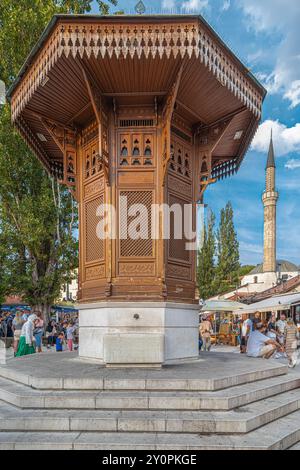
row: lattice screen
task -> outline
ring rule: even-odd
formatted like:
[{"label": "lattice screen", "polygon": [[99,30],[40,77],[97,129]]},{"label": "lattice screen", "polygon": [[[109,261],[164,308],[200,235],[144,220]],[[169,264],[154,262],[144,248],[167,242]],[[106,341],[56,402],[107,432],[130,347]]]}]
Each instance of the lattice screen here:
[{"label": "lattice screen", "polygon": [[[137,229],[141,234],[141,238],[137,239],[130,239],[129,237],[126,239],[120,240],[120,257],[153,257],[153,242],[151,238],[151,207],[153,199],[152,191],[121,191],[119,196],[127,197],[127,203],[128,211],[133,204],[142,204],[146,207],[148,215],[148,227],[141,227],[141,230]],[[120,214],[120,233],[126,233],[126,219],[123,214]],[[137,218],[138,214],[127,218],[128,223],[127,226],[129,227],[130,223]],[[147,239],[143,239],[143,237],[147,237]]]},{"label": "lattice screen", "polygon": [[91,201],[86,203],[85,210],[85,214],[86,246],[86,262],[90,262],[102,259],[104,258],[104,241],[99,239],[96,232],[97,226],[99,222],[100,218],[96,215],[97,209],[104,201],[103,195]]},{"label": "lattice screen", "polygon": [[175,228],[174,226],[175,220],[172,212],[171,214],[170,221],[170,229],[169,252],[169,257],[175,259],[185,261],[190,261],[190,252],[185,249],[187,241],[184,235],[184,206],[185,202],[177,197],[170,194],[169,201],[170,206],[177,204],[181,205],[182,211],[182,239],[174,239]]}]

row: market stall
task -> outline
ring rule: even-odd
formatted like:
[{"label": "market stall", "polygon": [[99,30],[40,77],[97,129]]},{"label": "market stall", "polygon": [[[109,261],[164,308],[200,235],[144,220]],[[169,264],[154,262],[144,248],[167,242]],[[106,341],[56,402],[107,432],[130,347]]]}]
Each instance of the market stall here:
[{"label": "market stall", "polygon": [[238,322],[240,316],[244,311],[245,304],[228,300],[210,300],[201,305],[200,314],[200,321],[203,316],[209,316],[213,328],[212,343],[217,344],[225,344],[237,346],[239,333]]}]

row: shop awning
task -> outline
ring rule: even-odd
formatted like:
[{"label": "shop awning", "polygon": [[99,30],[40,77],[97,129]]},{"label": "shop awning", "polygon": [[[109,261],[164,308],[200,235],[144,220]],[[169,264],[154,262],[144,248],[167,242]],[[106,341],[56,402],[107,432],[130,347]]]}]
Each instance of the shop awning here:
[{"label": "shop awning", "polygon": [[244,304],[238,302],[227,300],[212,300],[210,301],[206,301],[201,307],[200,313],[211,312],[218,312],[222,313],[223,312],[241,314],[245,306]]},{"label": "shop awning", "polygon": [[294,294],[290,294],[278,296],[274,296],[271,298],[249,305],[244,305],[244,313],[253,313],[257,311],[262,312],[267,312],[288,310],[294,305],[300,305],[300,293],[296,293]]}]

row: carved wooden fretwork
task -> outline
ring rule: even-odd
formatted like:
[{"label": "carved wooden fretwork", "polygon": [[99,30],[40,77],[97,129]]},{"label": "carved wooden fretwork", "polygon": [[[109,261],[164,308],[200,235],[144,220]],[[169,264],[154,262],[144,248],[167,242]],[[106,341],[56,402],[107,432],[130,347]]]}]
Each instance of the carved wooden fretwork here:
[{"label": "carved wooden fretwork", "polygon": [[208,186],[216,182],[216,180],[213,176],[212,171],[212,155],[214,151],[224,135],[232,121],[232,117],[210,126],[204,126],[197,129],[197,141],[199,161],[199,176],[200,182],[197,200],[202,202],[203,200],[204,193]]},{"label": "carved wooden fretwork", "polygon": [[73,196],[77,199],[76,181],[77,179],[77,146],[76,142],[77,138],[76,131],[69,128],[64,127],[53,120],[47,119],[40,117],[41,122],[54,141],[57,146],[63,154],[63,177],[59,178],[62,184],[66,184],[69,188]]},{"label": "carved wooden fretwork", "polygon": [[233,159],[231,160],[219,163],[215,166],[213,167],[212,172],[212,178],[215,180],[221,180],[236,173],[238,169],[238,161],[237,159]]},{"label": "carved wooden fretwork", "polygon": [[162,143],[163,149],[161,162],[162,164],[162,185],[166,184],[165,183],[168,168],[171,157],[171,129],[172,117],[180,83],[184,67],[184,63],[182,63],[176,78],[166,98],[165,104],[162,113]]},{"label": "carved wooden fretwork", "polygon": [[147,57],[177,57],[194,56],[209,69],[210,73],[248,108],[252,111],[259,121],[261,114],[261,110],[263,97],[254,84],[254,80],[247,76],[238,63],[231,55],[226,53],[221,43],[209,33],[206,27],[201,21],[196,20],[189,23],[168,23],[122,24],[106,23],[102,21],[97,24],[84,21],[80,23],[66,22],[57,25],[53,30],[48,40],[41,51],[36,57],[30,70],[13,95],[12,102],[12,113],[14,121],[22,111],[39,86],[44,83],[49,73],[62,55],[66,57],[99,57]]},{"label": "carved wooden fretwork", "polygon": [[48,156],[39,143],[37,137],[33,133],[30,128],[22,117],[20,117],[15,121],[15,125],[18,130],[26,142],[29,147],[38,157],[41,162],[45,167],[49,173],[52,173],[52,169],[49,163]]},{"label": "carved wooden fretwork", "polygon": [[121,167],[140,168],[144,167],[149,168],[153,168],[156,162],[155,161],[154,134],[150,132],[140,132],[134,130],[124,133],[120,134],[119,139],[119,166]]},{"label": "carved wooden fretwork", "polygon": [[192,171],[191,162],[191,147],[188,145],[184,145],[176,139],[172,138],[171,145],[171,151],[169,167],[170,173],[175,175],[180,176],[190,181],[192,176],[191,171]]},{"label": "carved wooden fretwork", "polygon": [[98,152],[95,158],[97,159],[97,163],[100,164],[103,170],[104,174],[105,181],[108,186],[110,185],[109,170],[108,151],[107,118],[105,115],[102,104],[102,96],[100,91],[97,86],[91,78],[83,65],[81,65],[82,72],[89,97],[96,118],[98,129]]}]

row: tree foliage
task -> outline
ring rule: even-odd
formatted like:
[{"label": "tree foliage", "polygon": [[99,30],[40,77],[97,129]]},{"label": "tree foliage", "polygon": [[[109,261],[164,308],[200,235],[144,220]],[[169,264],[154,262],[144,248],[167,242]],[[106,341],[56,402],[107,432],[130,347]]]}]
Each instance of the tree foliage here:
[{"label": "tree foliage", "polygon": [[255,267],[255,265],[243,265],[245,266],[241,266],[239,272],[239,276],[242,277],[247,276]]},{"label": "tree foliage", "polygon": [[216,243],[214,230],[215,222],[215,215],[211,212],[208,217],[207,226],[204,226],[203,241],[202,247],[200,249],[198,255],[197,280],[198,285],[199,295],[201,299],[206,299],[212,297],[215,293],[215,265]]},{"label": "tree foliage", "polygon": [[[12,83],[31,50],[38,40],[48,23],[55,14],[71,13],[78,14],[86,13],[91,11],[93,2],[92,0],[20,0],[16,1],[6,0],[1,0],[0,5],[0,77],[5,83],[7,87]],[[109,14],[109,4],[113,5],[117,5],[117,0],[108,0],[108,3],[98,0],[99,10],[101,14]]]},{"label": "tree foliage", "polygon": [[248,266],[241,268],[239,260],[239,245],[236,232],[234,226],[232,203],[228,203],[225,208],[221,210],[219,226],[217,232],[215,229],[215,217],[213,213],[209,215],[206,226],[204,227],[203,244],[198,254],[197,280],[200,299],[201,298],[205,300],[212,297],[229,292],[237,287],[239,283],[239,277],[246,274],[251,271],[252,267]]},{"label": "tree foliage", "polygon": [[229,201],[225,208],[221,210],[220,223],[217,233],[217,259],[218,257],[216,274],[218,287],[218,293],[224,293],[236,288],[239,282],[239,271],[240,267],[239,254],[239,245],[234,225],[233,214],[233,209],[231,204]]},{"label": "tree foliage", "polygon": [[77,243],[74,233],[77,222],[76,208],[71,195],[66,187],[60,187],[56,181],[51,180],[39,163],[32,155],[19,136],[11,129],[9,108],[5,106],[0,115],[0,230],[2,241],[2,262],[1,270],[5,278],[1,284],[9,294],[22,294],[27,302],[44,310],[57,298],[62,284],[70,279],[70,274],[77,265]]},{"label": "tree foliage", "polygon": [[[11,125],[9,104],[0,107],[0,297],[9,294],[21,294],[27,302],[42,309],[45,313],[59,294],[62,284],[68,280],[72,271],[77,265],[77,254],[78,250],[76,237],[77,217],[76,207],[67,188],[58,186],[57,182],[51,179]],[[0,78],[8,88],[11,85],[30,52],[50,20],[55,13],[90,13],[93,2],[85,0],[0,0]],[[109,13],[109,5],[115,5],[117,0],[111,0],[107,2],[98,1],[100,14]]]}]

